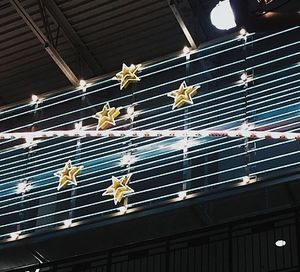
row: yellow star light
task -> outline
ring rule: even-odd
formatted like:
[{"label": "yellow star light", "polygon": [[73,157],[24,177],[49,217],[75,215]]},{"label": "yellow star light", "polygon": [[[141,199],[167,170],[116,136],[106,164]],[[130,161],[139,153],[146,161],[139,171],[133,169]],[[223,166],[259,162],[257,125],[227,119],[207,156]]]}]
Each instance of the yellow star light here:
[{"label": "yellow star light", "polygon": [[116,108],[114,107],[110,107],[109,103],[106,103],[103,108],[101,112],[96,113],[96,114],[94,117],[98,119],[98,122],[97,129],[106,129],[112,126],[115,126],[116,124],[114,119],[120,115],[120,107]]},{"label": "yellow star light", "polygon": [[74,166],[72,166],[72,163],[70,159],[65,165],[63,169],[54,174],[54,175],[59,177],[59,182],[57,190],[61,190],[60,189],[65,187],[69,184],[77,185],[77,182],[76,177],[80,172],[83,168],[83,166],[78,166],[80,167]]},{"label": "yellow star light", "polygon": [[139,81],[140,81],[140,79],[137,75],[137,74],[141,69],[141,65],[136,65],[132,64],[128,67],[127,65],[123,63],[122,70],[115,75],[116,76],[112,78],[115,80],[121,81],[120,82],[120,89],[126,88],[130,83],[135,83]]},{"label": "yellow star light", "polygon": [[197,90],[201,87],[199,86],[187,86],[186,82],[184,81],[183,81],[180,86],[179,89],[173,91],[169,93],[168,92],[168,96],[174,98],[174,103],[172,109],[178,108],[185,104],[185,103],[192,104],[193,104],[193,102],[192,98],[197,92]]},{"label": "yellow star light", "polygon": [[104,193],[101,195],[105,196],[107,195],[112,196],[114,197],[114,201],[115,205],[119,202],[121,202],[125,196],[129,193],[135,192],[134,191],[134,190],[128,186],[131,176],[131,174],[130,174],[117,178],[114,176],[112,176],[112,185],[108,187]]}]

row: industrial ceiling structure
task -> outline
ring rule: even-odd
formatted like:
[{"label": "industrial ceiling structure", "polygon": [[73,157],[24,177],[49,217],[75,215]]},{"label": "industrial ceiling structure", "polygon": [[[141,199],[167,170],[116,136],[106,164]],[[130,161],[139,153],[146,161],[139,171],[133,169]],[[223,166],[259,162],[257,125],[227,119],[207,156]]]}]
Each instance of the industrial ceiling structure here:
[{"label": "industrial ceiling structure", "polygon": [[[106,1],[90,0],[64,0],[60,1],[50,0],[46,1],[36,0],[15,1],[3,0],[0,4],[1,15],[0,22],[0,52],[1,64],[0,79],[1,85],[0,100],[3,105],[27,98],[34,94],[38,94],[76,84],[76,79],[88,79],[118,70],[123,63],[138,63],[148,61],[181,50],[185,45],[194,47],[202,41],[212,38],[215,34],[201,28],[201,23],[196,26],[194,12],[187,0],[180,8],[177,4],[162,0],[143,0],[139,1],[123,0]],[[209,9],[218,1],[198,1],[199,8],[209,14]],[[179,12],[179,8],[183,10],[188,20],[178,22],[182,16],[174,13]],[[53,58],[60,58],[65,63],[65,67],[60,69]],[[68,66],[71,74],[69,80],[61,70]],[[185,35],[190,35],[188,41]],[[187,27],[188,23],[193,27]]]},{"label": "industrial ceiling structure", "polygon": [[[185,46],[194,48],[207,41],[228,34],[228,31],[218,31],[211,23],[209,17],[210,12],[218,2],[217,0],[142,0],[138,1],[124,0],[108,0],[102,1],[92,0],[2,0],[0,4],[1,15],[0,20],[0,57],[1,61],[0,74],[1,89],[0,94],[0,107],[29,97],[33,94],[39,94],[78,84],[78,79],[90,79],[119,70],[123,63],[140,63],[161,57],[179,51]],[[297,0],[284,1],[278,0],[276,5],[280,4],[280,10],[294,11],[299,9],[299,4]]]}]

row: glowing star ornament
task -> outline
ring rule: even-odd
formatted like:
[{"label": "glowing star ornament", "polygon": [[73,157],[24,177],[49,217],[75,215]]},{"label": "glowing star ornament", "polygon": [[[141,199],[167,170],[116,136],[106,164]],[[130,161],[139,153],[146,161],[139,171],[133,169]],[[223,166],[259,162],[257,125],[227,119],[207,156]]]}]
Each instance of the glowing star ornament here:
[{"label": "glowing star ornament", "polygon": [[117,204],[117,203],[122,201],[124,197],[126,197],[127,194],[134,192],[134,190],[128,186],[131,176],[131,174],[129,174],[118,178],[117,178],[114,176],[112,176],[112,185],[108,187],[104,193],[101,195],[106,196],[106,195],[113,196],[114,198],[114,202],[116,206]]},{"label": "glowing star ornament", "polygon": [[65,165],[63,169],[54,174],[54,175],[59,177],[59,184],[57,190],[59,190],[65,187],[70,184],[77,185],[77,181],[76,178],[77,176],[83,168],[83,166],[78,166],[80,167],[74,166],[73,167],[71,160],[69,160]]},{"label": "glowing star ornament", "polygon": [[103,108],[101,112],[96,113],[96,114],[94,117],[98,119],[98,122],[97,129],[106,129],[116,125],[115,120],[120,114],[120,107],[116,108],[114,107],[110,107],[109,103],[106,103]]},{"label": "glowing star ornament", "polygon": [[117,73],[115,77],[113,77],[114,80],[118,80],[120,83],[120,89],[126,88],[130,83],[135,83],[140,81],[140,79],[137,75],[138,72],[141,71],[141,65],[136,65],[132,64],[128,67],[127,65],[123,63],[122,69],[121,71]]},{"label": "glowing star ornament", "polygon": [[169,93],[168,92],[168,96],[174,98],[174,101],[172,109],[178,108],[182,106],[187,103],[189,104],[193,104],[193,102],[192,98],[197,92],[200,87],[201,86],[187,86],[186,82],[184,81],[183,81],[180,86],[179,89],[173,91]]}]

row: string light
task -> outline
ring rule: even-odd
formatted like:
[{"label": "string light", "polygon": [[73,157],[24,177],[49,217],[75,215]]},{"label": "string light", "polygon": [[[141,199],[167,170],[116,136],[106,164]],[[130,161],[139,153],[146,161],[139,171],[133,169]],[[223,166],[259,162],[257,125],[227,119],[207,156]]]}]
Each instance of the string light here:
[{"label": "string light", "polygon": [[[82,130],[78,131],[74,130],[60,131],[38,131],[30,133],[33,138],[40,138],[63,137],[76,137],[80,136],[85,137],[143,137],[147,138],[156,137],[186,137],[190,138],[209,137],[246,137],[268,139],[270,138],[275,139],[292,139],[300,141],[300,133],[288,132],[260,131],[248,130],[250,129],[249,125],[242,125],[241,129],[237,130],[167,130],[142,130],[138,131],[132,130],[96,130],[86,131]],[[6,133],[0,132],[0,139],[25,139],[29,133],[18,132]]]},{"label": "string light", "polygon": [[[205,134],[209,137],[211,132],[207,132],[207,131],[205,132],[203,131],[202,135],[194,136],[197,137],[203,137],[204,133]],[[233,131],[230,131],[230,135],[233,135],[229,137],[238,137],[239,135],[234,133],[237,133]],[[279,135],[283,135],[285,134],[273,134],[274,139],[279,137]],[[229,136],[229,131],[227,135],[223,134],[225,135],[214,135],[216,136],[220,136],[225,137]],[[140,134],[139,138],[140,136],[143,137],[150,137],[145,134],[141,136]],[[109,135],[109,137],[119,137],[114,135],[113,135]],[[155,137],[156,136],[152,136],[155,134],[151,134],[150,138],[151,137]],[[293,134],[290,134],[289,137],[293,137]],[[70,133],[70,136],[74,136],[76,134],[71,135]],[[264,134],[265,136],[263,137],[266,137],[266,134]],[[123,136],[125,135],[121,135],[119,136]],[[170,135],[173,136],[175,135]],[[262,133],[261,135],[263,135]],[[159,136],[158,134],[157,136]]]}]

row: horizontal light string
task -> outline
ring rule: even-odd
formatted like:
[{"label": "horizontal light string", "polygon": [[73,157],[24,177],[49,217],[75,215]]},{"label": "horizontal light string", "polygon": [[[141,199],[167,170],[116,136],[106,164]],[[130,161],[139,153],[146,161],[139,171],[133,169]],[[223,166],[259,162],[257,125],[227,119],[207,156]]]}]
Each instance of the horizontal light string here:
[{"label": "horizontal light string", "polygon": [[[72,212],[70,211],[79,210],[88,207],[108,202],[108,200],[104,200],[98,202],[81,206],[52,213],[43,215],[28,219],[23,220],[16,222],[5,224],[0,226],[0,228],[2,228],[15,225],[15,224],[19,224],[28,222],[39,219],[49,217],[47,216],[52,216],[67,212]],[[143,193],[173,186],[177,185],[181,183],[187,182],[192,179],[188,179],[175,183],[168,184],[166,185],[158,186],[138,192],[133,193],[127,196],[129,197],[134,195]],[[212,173],[196,178],[199,179],[206,178],[215,175],[243,168],[246,165],[241,165],[243,166],[239,166],[228,169],[216,173]],[[167,175],[175,173],[179,171],[190,169],[200,166],[198,165],[194,165],[189,167],[169,172],[170,173],[166,173],[163,175]],[[284,157],[287,155],[282,155],[276,157],[280,158]],[[138,181],[134,181],[130,184],[132,184],[142,181],[140,180]],[[294,165],[300,164],[300,162],[296,163],[291,164]],[[81,197],[80,196],[82,195],[78,195],[74,197],[73,198]],[[297,151],[293,153],[300,153],[300,151]],[[157,175],[158,178],[162,175]],[[263,163],[263,160],[259,161]],[[194,191],[197,188],[193,188]],[[148,179],[152,178],[153,177],[149,177]],[[96,192],[91,192],[94,193],[98,193]],[[130,205],[134,205],[134,202],[133,204]]]},{"label": "horizontal light string", "polygon": [[[229,179],[210,184],[197,187],[196,188],[186,189],[185,192],[189,193],[204,189],[211,188],[219,186],[224,185],[240,180],[244,177],[236,177],[238,178]],[[118,212],[119,216],[119,206],[114,208],[108,209],[79,216],[71,218],[74,222],[77,221],[97,216],[103,214],[114,212]],[[133,208],[142,204],[149,203],[167,198],[174,197],[178,198],[178,191],[170,194],[166,194],[162,196],[155,197],[134,203],[128,205],[128,207]],[[62,221],[57,221],[45,224],[21,230],[22,233],[26,232],[40,229],[53,226],[58,226],[62,224]],[[181,184],[199,179],[199,177],[195,177],[185,180],[181,180]],[[300,164],[300,162],[285,165],[281,168],[287,168],[292,166],[296,166]],[[87,204],[84,208],[90,207],[96,205],[96,202],[91,204]],[[10,235],[10,233],[0,235],[1,238],[6,237]],[[270,171],[279,170],[280,168],[277,167],[270,169]],[[17,224],[23,223],[19,221]],[[62,213],[66,211],[60,212]],[[107,202],[109,201],[104,201]]]},{"label": "horizontal light string", "polygon": [[[263,120],[269,120],[275,117],[269,117]],[[281,115],[283,116],[287,114],[285,113],[283,114]],[[209,124],[212,125],[214,123]],[[99,156],[101,155],[100,153]],[[92,159],[91,161],[93,161]],[[228,118],[227,117],[227,119],[228,119]],[[13,181],[12,180],[12,182],[13,182]],[[8,183],[9,183],[9,182],[8,181]],[[4,191],[4,190],[3,189],[3,191]]]},{"label": "horizontal light string", "polygon": [[94,137],[162,137],[187,137],[191,138],[204,137],[245,137],[252,138],[275,139],[283,139],[281,140],[289,139],[300,140],[300,133],[273,132],[265,131],[258,131],[250,130],[252,131],[240,130],[171,130],[113,130],[109,131],[103,130],[86,131],[82,130],[67,130],[63,131],[62,131],[26,132],[4,133],[0,133],[0,139],[24,139],[29,136],[34,139],[40,138],[61,137],[87,137],[85,138]]},{"label": "horizontal light string", "polygon": [[[27,125],[20,127],[17,129],[24,128],[25,128],[29,126],[32,126],[34,124],[27,124]],[[63,117],[61,116],[56,116],[53,118],[49,118],[52,119],[59,117]],[[42,120],[42,123],[43,122],[48,120]],[[39,122],[34,122],[37,123],[41,122],[41,121],[37,121]],[[293,68],[292,66],[291,68]],[[96,106],[95,104],[94,106]],[[87,109],[86,107],[85,109]],[[73,112],[75,112],[74,110]],[[69,114],[68,112],[67,114]]]},{"label": "horizontal light string", "polygon": [[[84,185],[80,187],[85,187],[97,184],[99,184],[100,183],[99,182],[96,182],[96,183]],[[216,153],[221,152],[225,149],[220,149],[222,150],[215,151],[210,154],[212,154],[218,152]],[[85,181],[95,179],[93,178],[88,178],[90,179],[86,179]],[[47,196],[53,195],[57,193],[55,193],[53,194],[49,194],[48,192]],[[106,181],[100,182],[101,184],[102,183],[107,181],[109,180],[104,180]],[[67,189],[63,191],[71,190],[72,189]],[[230,147],[230,148],[234,148],[237,146],[232,146],[234,147]],[[222,160],[226,160],[226,158],[222,158]],[[171,157],[174,157],[179,156],[177,155],[173,156]],[[201,157],[204,155],[201,155],[197,157]],[[26,201],[30,201],[33,199],[30,199]],[[176,161],[172,163],[177,163],[177,161]],[[11,204],[10,204],[6,206],[11,206]],[[102,175],[103,177],[107,175]],[[63,192],[58,192],[58,193],[62,193]],[[255,141],[259,141],[261,140],[257,140]],[[212,162],[208,162],[208,164],[210,163]],[[257,151],[259,150],[258,148]],[[152,163],[151,161],[150,164]],[[0,209],[2,208],[1,206]],[[254,140],[253,142],[255,142]],[[183,161],[182,159],[181,161]],[[133,168],[135,168],[134,166]],[[136,171],[135,173],[137,173]],[[113,172],[112,174],[114,174]],[[38,199],[37,197],[36,199]],[[13,203],[12,205],[14,205]],[[181,154],[180,155],[181,157]]]},{"label": "horizontal light string", "polygon": [[[211,45],[207,47],[201,48],[197,50],[190,52],[189,55],[191,55],[206,52],[204,51],[210,50],[214,48],[228,44],[232,42],[239,41],[241,41],[245,38],[240,35],[239,36],[233,39],[219,43]],[[287,29],[264,36],[251,41],[247,41],[246,46],[268,39],[297,29],[300,27],[293,27],[295,28],[291,28]],[[148,66],[143,67],[143,71],[149,69],[156,67],[178,59],[186,57],[183,55],[182,55],[152,64],[146,65]],[[66,95],[65,93],[60,93],[62,94],[56,94],[55,96],[44,98],[43,101],[44,102],[48,101],[62,97]],[[30,105],[23,105],[16,107],[2,111],[2,113],[7,113],[11,111],[18,110],[25,107],[27,107]],[[109,79],[102,80],[98,82],[93,83],[90,87],[106,83],[107,82],[111,81],[111,78],[107,78]],[[76,89],[68,92],[68,95],[75,93],[82,90],[82,88],[78,88]],[[73,97],[73,99],[79,98],[85,95],[83,93],[79,96]],[[190,62],[188,61],[183,63],[183,65],[187,64]],[[249,38],[250,37],[254,34],[247,34]],[[117,85],[119,84],[113,84],[115,85],[113,86]],[[53,105],[55,104],[50,104]]]},{"label": "horizontal light string", "polygon": [[[276,88],[282,86],[280,85],[278,86],[274,87]],[[221,96],[222,99],[224,96]],[[0,161],[3,160],[2,158]],[[200,104],[202,104],[201,101]],[[289,82],[292,83],[294,82]],[[14,155],[17,156],[19,155]],[[272,82],[274,82],[273,80]],[[46,146],[45,148],[47,148]],[[268,90],[268,89],[267,88],[267,90]],[[151,118],[151,117],[150,116],[150,118]],[[153,117],[152,116],[152,118],[153,118]],[[81,121],[82,121],[82,120],[81,119]],[[70,121],[70,123],[71,123],[71,122]]]},{"label": "horizontal light string", "polygon": [[[147,137],[151,138],[156,137],[154,138],[174,137],[196,137],[194,138],[201,137],[208,137],[206,136],[200,136],[202,135],[196,136],[190,136],[184,135],[186,136],[179,136],[173,135],[175,136],[156,135],[152,135],[148,134],[150,135],[138,136],[127,136],[129,137],[133,137],[133,138],[137,137],[141,138],[142,137]],[[255,103],[259,105],[260,105],[264,103],[271,102],[275,99],[288,98],[288,94],[286,94],[287,90],[283,90],[285,91],[280,91],[284,94],[280,96],[273,99],[266,99],[266,101]],[[94,138],[101,137],[109,138],[112,137],[127,137],[126,135],[120,134],[118,135],[120,136],[110,135],[100,135],[102,136],[95,135],[91,135],[87,137],[96,137]],[[285,115],[296,113],[298,111],[291,111],[283,114],[281,114],[277,116],[268,117],[267,119],[271,120]],[[292,156],[299,153],[296,151],[283,155],[278,155],[280,159],[281,158],[289,156]],[[274,107],[280,105],[285,102],[277,102],[276,104],[269,106],[270,105],[264,106],[263,105],[263,110],[267,109],[270,107]],[[63,136],[64,137],[79,138],[86,137],[86,135],[77,135],[73,136],[72,135],[68,136]],[[116,130],[112,129],[111,131],[105,131],[108,132],[115,132],[119,133],[124,132],[123,130],[119,130],[119,126]],[[239,136],[235,135],[229,136],[221,135],[214,135],[212,136],[223,137],[229,137],[229,138],[233,137],[234,138]],[[153,128],[149,129],[134,131],[137,133],[141,131],[147,132],[151,131],[152,133],[153,129],[151,129]],[[262,114],[265,114],[265,112],[260,112],[252,115],[256,117]],[[286,102],[291,102],[296,100],[296,98],[290,98],[292,99],[287,99]],[[164,131],[162,132],[168,131],[172,131],[168,128],[166,129],[160,129],[157,131]],[[223,132],[228,130],[229,129],[226,129],[222,130],[214,130],[214,132]],[[288,133],[297,134],[298,136],[296,137],[300,137],[298,132],[288,132]],[[272,109],[269,111],[265,111],[268,112],[272,112],[278,110],[278,109],[274,108],[276,109]],[[298,123],[291,123],[286,126],[298,125],[296,124]],[[49,137],[53,137],[57,138],[62,136],[59,135],[55,135],[57,136],[49,136]],[[260,120],[256,121],[261,123],[264,122],[264,119]],[[284,57],[277,60],[275,61],[279,61],[287,58]],[[270,132],[279,133],[285,133],[287,132],[280,132],[272,131]],[[297,89],[295,88],[297,87],[293,88],[290,88],[289,91]],[[260,138],[255,136],[257,140],[258,139],[267,139],[265,138]],[[289,142],[290,142],[289,138],[283,138]],[[45,132],[53,132],[53,130],[48,130]],[[239,154],[235,156],[242,156],[245,154]],[[262,160],[258,162],[263,164],[264,160],[263,160]],[[86,149],[92,148],[91,146],[87,146]],[[82,131],[86,132],[85,130],[81,130],[78,132],[82,133]],[[291,56],[296,56],[299,54],[297,53],[293,55]],[[261,63],[259,66],[254,67],[256,68],[261,67]],[[136,194],[144,193],[139,191]],[[154,177],[152,176],[147,178],[151,179]],[[98,131],[93,131],[93,133],[100,132]],[[79,154],[80,156],[81,151],[79,148]],[[265,124],[262,126],[266,126],[270,124]],[[248,132],[250,131],[244,130],[241,131]],[[242,138],[246,137],[242,135],[238,137],[244,137]],[[267,137],[271,139],[270,135],[265,137]],[[136,203],[135,203],[132,205],[140,205]],[[226,115],[226,111],[222,114]],[[144,122],[144,120],[140,120],[138,121]],[[231,121],[236,123],[236,120]],[[284,120],[279,120],[280,123]],[[257,132],[264,132],[262,131],[254,131]],[[293,140],[297,140],[298,139],[292,138]],[[112,140],[107,141],[111,143]],[[160,188],[159,186],[156,190],[160,189]],[[227,158],[222,158],[222,160],[228,158],[226,157]],[[255,81],[258,78],[254,78]],[[249,89],[251,88],[247,88],[247,92]],[[135,102],[139,104],[139,101]],[[287,107],[281,107],[283,109]],[[147,114],[147,111],[143,112]],[[208,129],[204,129],[205,132]],[[188,159],[193,159],[194,157],[190,158]],[[185,169],[181,169],[182,172]],[[15,132],[18,133],[23,133],[21,132]],[[262,99],[261,97],[257,99]],[[295,105],[299,105],[295,103],[294,106]],[[149,199],[145,200],[143,201],[149,201],[147,200]],[[108,162],[111,163],[111,160]],[[293,106],[293,105],[289,105],[289,106]],[[56,126],[60,126],[62,125],[58,125]],[[126,130],[124,131],[128,131],[130,130]],[[207,136],[211,136],[213,135],[209,135]],[[278,135],[275,137],[279,137]],[[189,155],[189,151],[187,154]],[[166,175],[168,174],[170,173],[166,173]],[[112,210],[114,209],[110,209],[110,211]],[[89,216],[91,215],[87,215],[85,216]],[[151,145],[152,143],[148,144]],[[143,143],[140,144],[143,145]],[[264,148],[266,148],[265,145]],[[140,153],[143,154],[143,152]],[[35,159],[35,157],[32,158]],[[255,162],[252,163],[255,164]],[[139,167],[139,165],[136,166]],[[124,171],[126,171],[125,168]],[[161,187],[161,188],[165,188],[163,187]],[[156,99],[158,98],[153,98]],[[252,104],[251,107],[253,106]],[[297,117],[292,117],[295,118]],[[221,121],[223,120],[222,118]],[[239,130],[234,130],[237,131]],[[48,137],[47,135],[45,136]],[[169,185],[172,186],[174,185]],[[150,190],[153,188],[149,189]],[[191,188],[194,189],[196,188]]]},{"label": "horizontal light string", "polygon": [[[118,84],[114,84],[111,86],[105,87],[102,89],[85,93],[78,96],[72,97],[72,98],[57,102],[53,104],[48,105],[41,107],[38,108],[40,109],[44,109],[44,108],[59,104],[65,102],[69,101],[73,99],[79,98],[86,95],[92,94],[92,93],[112,87],[118,86]],[[191,60],[188,62],[183,63],[182,65],[184,65],[193,61],[199,60],[204,58],[207,56],[202,56],[195,60]],[[36,111],[35,110],[35,109],[29,111],[25,114]],[[129,94],[128,96],[124,96],[122,97],[123,99],[131,96]],[[147,90],[143,90],[141,91],[136,92],[139,93],[146,91]],[[6,120],[5,118],[1,118],[0,121],[2,121]],[[232,47],[227,50],[227,51],[231,50],[235,47]],[[19,115],[19,114],[15,114],[14,117],[20,116]],[[269,62],[267,63],[272,63],[275,61],[273,60]],[[220,54],[218,53],[222,51],[219,51],[214,54]],[[254,43],[256,41],[251,41],[251,43]],[[269,53],[267,52],[269,51],[265,51],[265,54]],[[287,58],[285,57],[281,58],[279,59],[282,59]],[[111,102],[115,100],[117,99],[112,99]],[[223,50],[222,53],[227,52]],[[252,68],[250,67],[249,69],[253,69],[253,66]],[[294,54],[290,56],[287,57],[290,57],[294,55]],[[244,45],[240,45],[238,46],[242,46]],[[295,53],[296,55],[299,53]],[[294,44],[295,43],[291,44],[294,45]],[[281,49],[281,47],[278,48]],[[288,46],[290,45],[285,45]],[[24,114],[23,112],[22,114]],[[9,118],[8,116],[7,118]],[[273,53],[273,50],[272,51]]]}]

